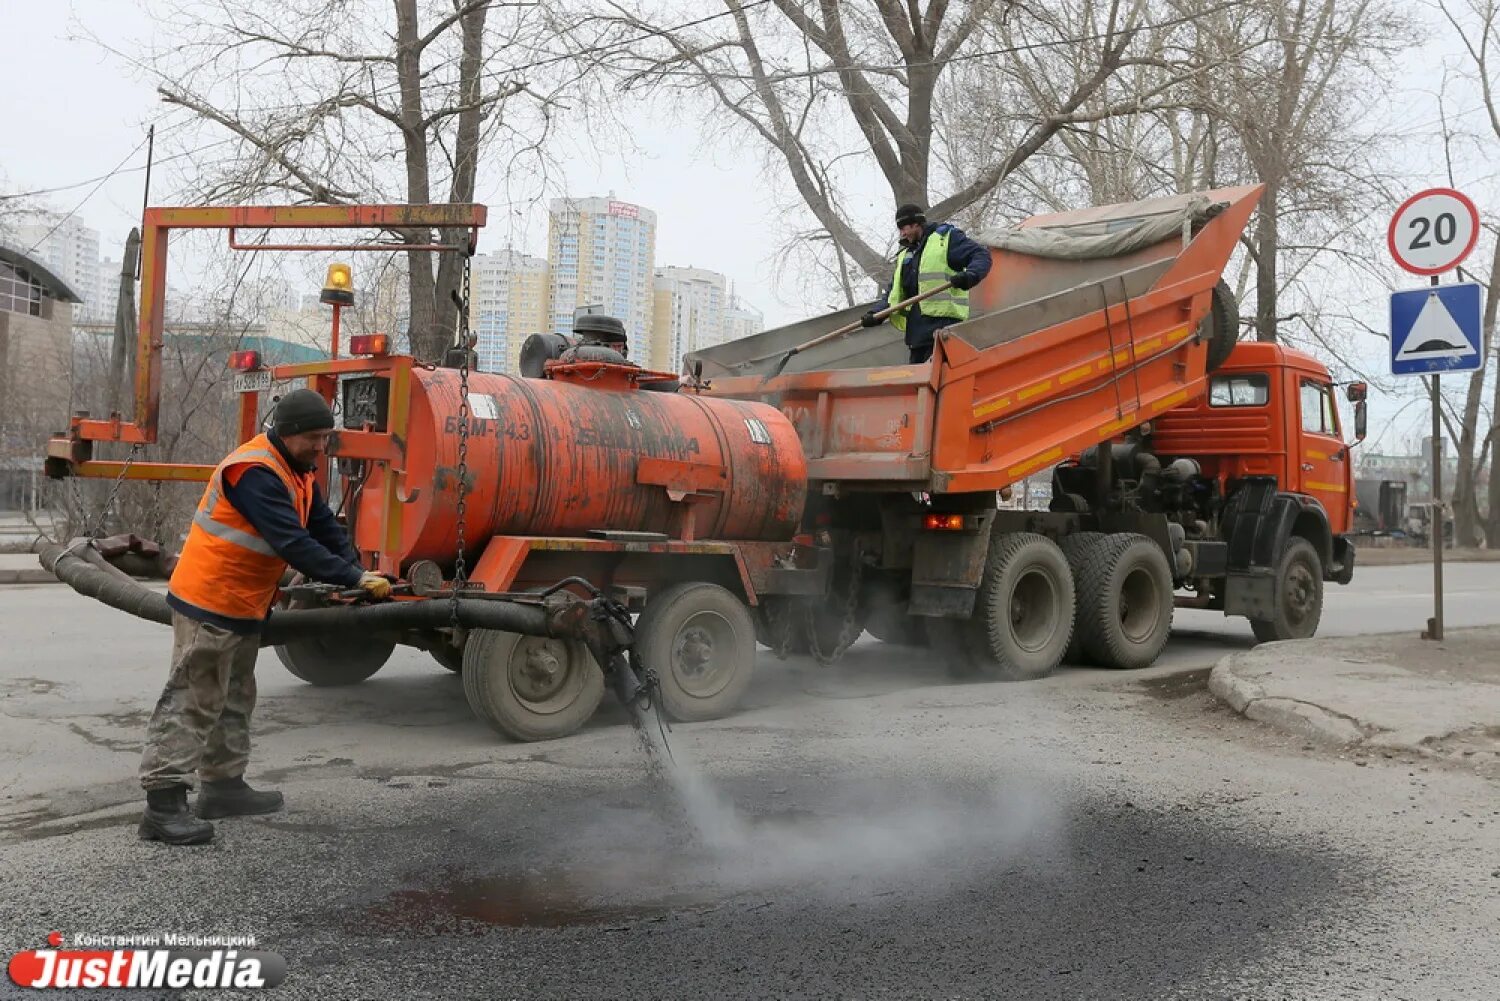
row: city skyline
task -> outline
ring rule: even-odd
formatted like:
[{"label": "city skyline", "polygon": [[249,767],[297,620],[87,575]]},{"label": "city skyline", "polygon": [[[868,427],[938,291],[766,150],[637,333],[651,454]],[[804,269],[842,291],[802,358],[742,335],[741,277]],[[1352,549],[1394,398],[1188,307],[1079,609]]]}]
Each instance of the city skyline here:
[{"label": "city skyline", "polygon": [[[658,215],[647,207],[624,201],[612,192],[606,196],[553,199],[549,206],[549,258],[541,258],[510,247],[475,254],[472,267],[470,327],[478,338],[479,366],[490,371],[517,371],[521,345],[529,334],[548,331],[570,333],[576,312],[586,310],[616,315],[626,326],[632,360],[642,366],[676,371],[684,354],[763,330],[763,312],[735,294],[731,280],[723,273],[694,265],[658,265],[653,261]],[[49,265],[81,298],[74,322],[91,325],[113,322],[120,283],[120,259],[100,247],[99,233],[82,214],[69,216],[43,205],[13,223],[0,238]],[[286,304],[266,306],[263,321],[293,342],[310,345],[322,339],[305,318],[322,310],[315,292],[300,292],[287,282]],[[391,330],[399,345],[405,342],[404,330]]]}]

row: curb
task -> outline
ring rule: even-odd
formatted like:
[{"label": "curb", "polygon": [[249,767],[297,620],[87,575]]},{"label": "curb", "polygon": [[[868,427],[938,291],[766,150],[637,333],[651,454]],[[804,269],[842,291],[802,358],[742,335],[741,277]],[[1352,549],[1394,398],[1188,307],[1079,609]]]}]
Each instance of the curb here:
[{"label": "curb", "polygon": [[57,578],[44,569],[39,567],[34,569],[0,569],[0,585],[57,583]]},{"label": "curb", "polygon": [[[1312,703],[1276,696],[1268,696],[1262,686],[1238,674],[1249,654],[1236,652],[1221,659],[1211,671],[1208,687],[1211,693],[1242,715],[1303,737],[1340,746],[1345,746],[1362,742],[1367,735],[1353,720]],[[1265,644],[1255,649],[1263,650],[1269,647],[1291,647],[1297,640],[1285,643]]]}]

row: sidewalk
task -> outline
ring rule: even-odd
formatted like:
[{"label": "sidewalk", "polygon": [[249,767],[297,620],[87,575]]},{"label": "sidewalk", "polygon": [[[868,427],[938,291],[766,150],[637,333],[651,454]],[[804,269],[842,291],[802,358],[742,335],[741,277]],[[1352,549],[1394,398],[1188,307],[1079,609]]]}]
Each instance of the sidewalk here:
[{"label": "sidewalk", "polygon": [[1500,755],[1500,627],[1450,631],[1443,642],[1435,643],[1407,634],[1272,643],[1226,657],[1211,671],[1210,692],[1248,717],[1303,736],[1338,744],[1448,756]]},{"label": "sidewalk", "polygon": [[56,579],[40,565],[37,553],[18,553],[16,554],[0,554],[0,585],[46,583],[55,583]]},{"label": "sidewalk", "polygon": [[[1423,564],[1430,564],[1432,560],[1432,550],[1426,547],[1376,547],[1362,544],[1356,539],[1356,567],[1393,566]],[[1489,562],[1500,562],[1500,549],[1444,549],[1444,563]]]}]

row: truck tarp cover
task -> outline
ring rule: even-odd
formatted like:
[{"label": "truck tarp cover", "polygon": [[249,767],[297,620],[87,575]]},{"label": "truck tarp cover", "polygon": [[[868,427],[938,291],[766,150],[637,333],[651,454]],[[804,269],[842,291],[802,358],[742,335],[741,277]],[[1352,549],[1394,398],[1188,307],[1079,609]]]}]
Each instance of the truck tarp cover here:
[{"label": "truck tarp cover", "polygon": [[1202,195],[1186,198],[1162,212],[1122,219],[1109,219],[1052,227],[1041,226],[988,230],[975,233],[975,239],[989,246],[1029,256],[1065,260],[1089,260],[1109,258],[1131,253],[1188,231],[1217,214],[1223,208]]}]

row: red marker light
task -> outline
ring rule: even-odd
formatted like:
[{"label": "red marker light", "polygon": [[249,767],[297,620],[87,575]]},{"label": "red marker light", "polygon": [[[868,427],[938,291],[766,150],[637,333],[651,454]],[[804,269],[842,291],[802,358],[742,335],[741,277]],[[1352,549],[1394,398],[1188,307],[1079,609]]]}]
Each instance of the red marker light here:
[{"label": "red marker light", "polygon": [[351,354],[366,355],[384,355],[388,353],[389,347],[389,339],[387,334],[370,334],[354,336],[350,340],[349,345]]},{"label": "red marker light", "polygon": [[929,530],[952,531],[963,530],[965,526],[965,519],[963,514],[935,514],[927,514],[924,518],[924,528]]}]

